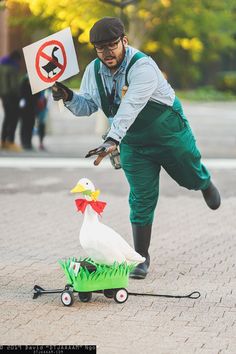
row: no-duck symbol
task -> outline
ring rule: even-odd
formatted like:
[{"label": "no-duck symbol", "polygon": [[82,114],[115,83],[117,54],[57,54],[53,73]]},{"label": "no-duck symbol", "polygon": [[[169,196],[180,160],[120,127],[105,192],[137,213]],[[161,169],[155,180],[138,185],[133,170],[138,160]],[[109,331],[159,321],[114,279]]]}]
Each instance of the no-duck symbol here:
[{"label": "no-duck symbol", "polygon": [[[64,73],[67,63],[66,53],[64,47],[62,43],[56,40],[52,40],[47,42],[46,42],[39,48],[37,53],[36,56],[35,65],[37,73],[40,79],[48,83],[57,81],[62,75]],[[63,60],[60,64],[58,57],[55,53],[55,52],[59,53],[59,51],[61,51]],[[40,65],[40,62],[42,58],[47,60],[48,61],[45,65]],[[50,55],[45,52],[45,48],[48,53],[48,51],[47,47],[51,47],[50,50],[51,54]]]}]

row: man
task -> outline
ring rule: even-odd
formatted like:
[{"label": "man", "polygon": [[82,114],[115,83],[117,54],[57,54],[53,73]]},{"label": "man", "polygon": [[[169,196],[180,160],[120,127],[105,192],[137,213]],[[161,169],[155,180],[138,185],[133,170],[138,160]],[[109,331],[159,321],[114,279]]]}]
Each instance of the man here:
[{"label": "man", "polygon": [[1,145],[2,149],[6,149],[12,151],[21,151],[21,149],[18,145],[14,143],[16,129],[19,118],[19,72],[20,66],[21,56],[19,52],[15,50],[11,54],[0,59],[0,98],[1,96],[4,112],[4,117],[2,126],[1,139]]},{"label": "man", "polygon": [[132,225],[134,246],[136,251],[146,258],[145,263],[138,265],[130,275],[134,278],[141,279],[145,278],[150,264],[149,248],[154,211],[157,203],[159,191],[159,175],[161,167],[180,185],[192,190],[201,190],[207,205],[212,209],[217,209],[220,205],[220,196],[218,191],[211,181],[209,173],[201,163],[201,156],[195,144],[195,140],[187,120],[183,113],[181,105],[173,90],[164,77],[155,62],[149,57],[129,46],[122,22],[117,18],[103,18],[94,24],[90,32],[90,40],[94,47],[98,58],[87,66],[83,78],[79,95],[73,92],[62,84],[58,83],[53,87],[53,96],[55,100],[63,99],[66,107],[77,116],[89,115],[101,108],[109,119],[111,127],[104,143],[96,149],[90,151],[86,156],[99,155],[93,164],[98,165],[104,157],[120,146],[120,152],[121,164],[130,186],[129,202],[130,206],[130,220]]}]

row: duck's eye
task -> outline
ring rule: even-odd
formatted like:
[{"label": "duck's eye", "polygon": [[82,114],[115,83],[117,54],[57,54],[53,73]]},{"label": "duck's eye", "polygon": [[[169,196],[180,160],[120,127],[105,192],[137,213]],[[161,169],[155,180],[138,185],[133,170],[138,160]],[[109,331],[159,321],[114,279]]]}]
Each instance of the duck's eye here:
[{"label": "duck's eye", "polygon": [[85,184],[88,185],[88,182]]}]

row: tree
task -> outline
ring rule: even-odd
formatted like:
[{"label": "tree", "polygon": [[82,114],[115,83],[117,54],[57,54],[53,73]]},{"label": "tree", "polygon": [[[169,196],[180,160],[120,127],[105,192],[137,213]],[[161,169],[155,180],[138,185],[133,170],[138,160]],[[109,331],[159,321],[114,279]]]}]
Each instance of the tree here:
[{"label": "tree", "polygon": [[[88,34],[91,27],[100,17],[111,14],[111,6],[106,4],[101,5],[100,1],[92,0],[17,0],[7,0],[7,7],[12,10],[18,3],[22,6],[27,6],[31,12],[31,18],[33,18],[36,27],[41,20],[46,20],[48,27],[48,32],[51,33],[65,28],[66,27],[70,26],[73,36],[81,43],[88,43],[89,38]],[[28,22],[24,24],[25,18],[23,19],[19,17],[17,22],[21,22],[24,26],[29,29],[32,24]]]},{"label": "tree", "polygon": [[192,0],[190,4],[189,0],[137,0],[133,3],[129,0],[17,0],[5,0],[9,9],[17,4],[29,8],[31,15],[28,19],[24,17],[15,19],[15,23],[20,22],[31,31],[37,27],[46,29],[48,34],[70,26],[75,41],[81,50],[80,57],[83,63],[87,62],[92,56],[89,41],[89,30],[98,19],[105,16],[120,16],[119,4],[123,4],[123,14],[130,43],[135,47],[142,49],[156,59],[161,67],[176,86],[186,87],[209,81],[209,77],[228,62],[234,63],[233,59],[236,52],[236,8],[234,0]]},{"label": "tree", "polygon": [[[236,42],[235,38],[236,30],[236,6],[234,1],[230,0],[221,1],[217,0],[213,2],[209,0],[192,0],[190,5],[189,0],[162,0],[158,1],[146,0],[141,0],[138,7],[131,6],[126,9],[130,24],[129,31],[129,35],[135,38],[134,43],[143,50],[151,54],[153,58],[157,60],[163,71],[165,71],[172,82],[180,87],[187,87],[211,81],[215,71],[220,69],[224,63],[235,57],[236,51]],[[236,64],[234,60],[234,69],[236,69]]]},{"label": "tree", "polygon": [[235,60],[236,50],[236,3],[232,0],[216,0],[212,2],[211,0],[192,0],[191,3],[187,0],[140,0],[136,5],[132,5],[126,8],[125,13],[129,21],[129,37],[133,45],[150,54],[157,61],[161,68],[168,76],[175,86],[184,87],[190,87],[199,84],[214,83],[214,76],[218,70],[227,69],[236,70],[236,64]]}]

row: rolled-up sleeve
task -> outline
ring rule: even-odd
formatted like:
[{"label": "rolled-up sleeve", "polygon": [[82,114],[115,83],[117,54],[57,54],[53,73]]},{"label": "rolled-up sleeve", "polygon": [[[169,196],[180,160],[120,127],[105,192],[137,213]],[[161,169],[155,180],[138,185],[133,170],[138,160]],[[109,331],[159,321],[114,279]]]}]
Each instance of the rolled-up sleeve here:
[{"label": "rolled-up sleeve", "polygon": [[126,94],[122,100],[119,108],[116,115],[114,116],[110,130],[108,136],[120,142],[125,135],[130,126],[132,125],[138,115],[145,106],[158,86],[158,75],[156,70],[150,63],[145,60],[142,63],[136,62],[130,70],[128,77],[129,87]]}]

